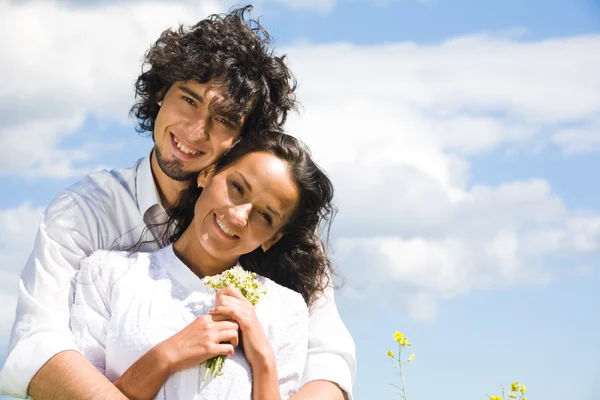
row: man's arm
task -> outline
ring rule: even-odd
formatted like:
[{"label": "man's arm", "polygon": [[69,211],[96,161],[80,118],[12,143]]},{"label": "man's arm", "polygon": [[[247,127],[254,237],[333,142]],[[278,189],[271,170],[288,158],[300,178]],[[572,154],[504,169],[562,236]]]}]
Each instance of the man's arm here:
[{"label": "man's arm", "polygon": [[34,376],[29,387],[29,394],[33,399],[62,400],[67,399],[90,400],[94,399],[119,400],[128,400],[125,396],[80,353],[76,351],[63,351],[50,359]]},{"label": "man's arm", "polygon": [[327,381],[317,380],[319,381],[312,381],[306,384],[295,394],[291,398],[291,400],[318,400],[322,399],[339,400],[347,400],[348,396],[337,384]]},{"label": "man's arm", "polygon": [[314,303],[311,307],[309,318],[309,340],[307,360],[304,371],[303,384],[299,391],[293,396],[293,400],[314,399],[335,399],[352,398],[352,386],[356,369],[355,348],[353,340],[339,315],[334,299],[333,287],[329,285],[324,292]]},{"label": "man's arm", "polygon": [[19,296],[15,322],[13,327],[7,360],[0,375],[0,392],[25,399],[28,393],[38,399],[71,399],[108,398],[97,391],[100,387],[118,396],[108,385],[109,381],[80,354],[70,327],[70,309],[73,293],[73,279],[77,271],[80,259],[91,253],[100,246],[98,235],[100,229],[96,214],[74,193],[66,191],[56,197],[43,215],[33,249],[24,269],[19,284]]}]

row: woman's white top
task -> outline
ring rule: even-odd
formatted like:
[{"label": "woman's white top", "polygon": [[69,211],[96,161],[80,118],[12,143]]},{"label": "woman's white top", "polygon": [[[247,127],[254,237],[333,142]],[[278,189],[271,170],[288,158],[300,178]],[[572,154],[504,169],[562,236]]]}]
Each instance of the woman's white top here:
[{"label": "woman's white top", "polygon": [[[71,313],[71,329],[84,356],[112,381],[116,380],[136,361],[153,347],[181,330],[215,305],[215,291],[206,285],[184,264],[175,256],[172,245],[150,253],[133,253],[99,250],[83,260],[76,278],[75,298]],[[256,276],[267,292],[254,309],[275,354],[282,398],[288,398],[299,389],[306,360],[308,344],[308,309],[301,295],[262,276]],[[232,357],[225,360],[223,374],[213,379],[209,376],[202,385],[206,369],[204,364],[172,375],[158,393],[156,399],[251,399],[252,381],[251,368],[239,346]]]}]

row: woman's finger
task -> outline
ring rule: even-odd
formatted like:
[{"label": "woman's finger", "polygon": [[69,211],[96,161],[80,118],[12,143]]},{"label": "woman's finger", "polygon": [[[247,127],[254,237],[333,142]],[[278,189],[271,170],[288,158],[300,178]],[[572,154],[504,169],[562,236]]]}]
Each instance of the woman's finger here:
[{"label": "woman's finger", "polygon": [[216,330],[222,331],[223,330],[233,330],[237,331],[239,328],[239,324],[227,316],[215,314],[216,315],[212,315],[213,319],[213,321],[215,317],[222,318],[221,322],[220,320],[215,322],[215,326]]},{"label": "woman's finger", "polygon": [[230,285],[218,291],[217,292],[216,294],[218,299],[219,296],[225,295],[229,296],[234,297],[241,300],[246,300],[242,293],[234,285]]},{"label": "woman's finger", "polygon": [[240,299],[236,297],[224,294],[217,298],[217,301],[215,302],[215,306],[221,305],[235,307],[242,308],[253,307],[248,300],[244,298]]},{"label": "woman's finger", "polygon": [[218,314],[211,314],[213,322],[220,322],[227,321],[235,323],[237,325],[234,320],[226,316]]},{"label": "woman's finger", "polygon": [[220,305],[208,311],[211,314],[223,315],[236,321],[239,325],[242,330],[244,327],[246,320],[244,319],[242,314],[238,308],[227,305]]},{"label": "woman's finger", "polygon": [[229,357],[233,356],[234,352],[234,346],[230,343],[218,343],[220,344],[216,344],[213,348],[211,357],[213,357],[219,355],[223,355]]},{"label": "woman's finger", "polygon": [[234,330],[231,329],[227,330],[223,330],[219,332],[218,339],[217,339],[219,343],[225,342],[229,342],[233,347],[237,347],[239,343],[239,334],[237,330]]}]

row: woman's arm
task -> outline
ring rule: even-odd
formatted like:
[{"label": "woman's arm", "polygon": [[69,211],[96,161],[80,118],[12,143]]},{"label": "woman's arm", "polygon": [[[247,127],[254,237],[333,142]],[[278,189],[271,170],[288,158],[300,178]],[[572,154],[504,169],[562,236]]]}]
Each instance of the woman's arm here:
[{"label": "woman's arm", "polygon": [[270,343],[262,328],[251,303],[243,296],[239,290],[231,285],[218,291],[216,295],[215,309],[208,311],[220,319],[226,318],[236,321],[239,325],[244,345],[244,354],[252,369],[252,400],[281,400],[279,380],[275,356]]},{"label": "woman's arm", "polygon": [[217,355],[232,356],[238,344],[238,324],[231,321],[218,321],[210,315],[205,315],[200,317],[176,334],[157,345],[139,359],[120,377],[115,382],[115,386],[130,399],[135,400],[153,399],[167,380],[173,373],[196,366]]},{"label": "woman's arm", "polygon": [[277,371],[277,367],[274,356],[269,361],[268,357],[259,363],[251,364],[252,372],[252,399],[255,400],[280,400],[279,380]]}]

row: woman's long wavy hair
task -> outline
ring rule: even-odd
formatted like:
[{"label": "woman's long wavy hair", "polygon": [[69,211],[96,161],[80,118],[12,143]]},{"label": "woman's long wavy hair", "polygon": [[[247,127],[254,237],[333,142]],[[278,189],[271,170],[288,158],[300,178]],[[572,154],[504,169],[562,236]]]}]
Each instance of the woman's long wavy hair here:
[{"label": "woman's long wavy hair", "polygon": [[[246,155],[255,152],[265,152],[276,156],[288,165],[289,174],[299,190],[299,200],[297,208],[286,225],[282,229],[283,237],[267,251],[263,252],[261,248],[240,257],[240,264],[247,270],[255,272],[300,293],[309,306],[329,283],[333,272],[331,263],[327,254],[329,231],[336,210],[332,202],[334,193],[333,185],[327,176],[311,158],[309,151],[300,141],[289,135],[276,131],[266,131],[240,141],[225,153],[217,163],[215,169],[215,175]],[[170,209],[164,239],[166,243],[175,242],[190,225],[193,219],[195,204],[202,191],[195,183],[182,193],[176,206]],[[319,231],[326,237],[324,242]]]},{"label": "woman's long wavy hair", "polygon": [[167,29],[145,55],[142,71],[135,84],[135,93],[138,100],[131,110],[131,115],[137,119],[139,132],[153,132],[156,118],[160,108],[157,104],[176,81],[196,81],[203,84],[210,83],[226,90],[222,106],[239,117],[245,117],[241,135],[271,129],[280,129],[285,122],[288,112],[297,108],[295,96],[296,81],[284,61],[285,55],[279,57],[273,55],[270,36],[257,20],[245,20],[245,15],[252,10],[251,5],[233,10],[229,13],[212,15],[191,27],[181,25],[177,30]]}]

